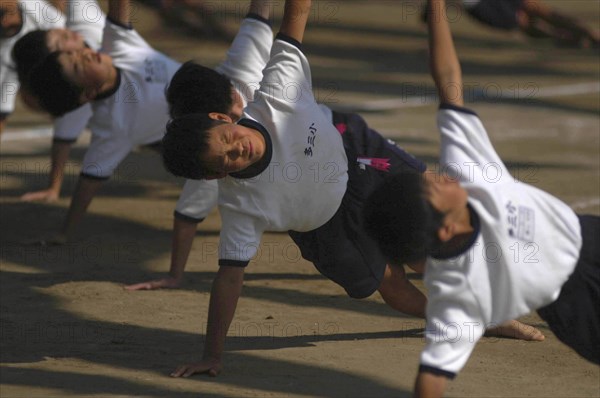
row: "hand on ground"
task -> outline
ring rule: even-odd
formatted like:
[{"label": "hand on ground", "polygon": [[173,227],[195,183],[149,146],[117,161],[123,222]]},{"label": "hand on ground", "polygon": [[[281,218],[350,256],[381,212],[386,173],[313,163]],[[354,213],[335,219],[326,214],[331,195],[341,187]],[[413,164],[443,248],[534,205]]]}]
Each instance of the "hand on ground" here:
[{"label": "hand on ground", "polygon": [[497,327],[487,329],[485,335],[488,336],[500,336],[529,341],[542,341],[546,338],[541,331],[533,326],[527,325],[515,320],[511,320]]},{"label": "hand on ground", "polygon": [[181,284],[181,280],[176,278],[170,277],[166,278],[145,282],[134,284],[129,285],[125,286],[126,290],[134,291],[141,290],[152,290],[164,288],[179,288]]},{"label": "hand on ground", "polygon": [[212,360],[206,359],[202,361],[197,363],[181,365],[175,371],[170,374],[171,377],[188,377],[195,374],[199,374],[206,373],[212,377],[216,377],[222,370],[222,365],[220,360]]},{"label": "hand on ground", "polygon": [[49,202],[53,202],[59,199],[59,193],[49,189],[39,191],[29,192],[21,196],[21,200],[27,202],[40,201]]}]

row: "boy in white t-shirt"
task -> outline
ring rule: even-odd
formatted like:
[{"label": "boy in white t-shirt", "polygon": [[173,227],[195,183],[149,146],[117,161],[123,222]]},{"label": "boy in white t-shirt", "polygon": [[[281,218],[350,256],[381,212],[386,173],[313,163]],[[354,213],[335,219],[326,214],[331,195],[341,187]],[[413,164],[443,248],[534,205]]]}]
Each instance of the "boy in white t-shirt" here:
[{"label": "boy in white t-shirt", "polygon": [[[600,266],[599,256],[600,220],[597,216],[577,216],[565,203],[545,192],[514,179],[494,149],[481,122],[475,113],[463,107],[461,68],[453,44],[444,0],[429,0],[430,58],[432,73],[441,101],[438,119],[441,136],[441,164],[461,168],[454,178],[434,173],[394,175],[372,194],[365,209],[366,228],[390,261],[396,264],[409,263],[416,267],[425,266],[425,282],[428,292],[426,346],[422,353],[415,389],[415,396],[437,397],[443,394],[447,382],[461,370],[487,326],[499,324],[537,310],[560,340],[594,363],[600,363]],[[493,167],[497,175],[493,182],[487,180],[485,170]]]},{"label": "boy in white t-shirt", "polygon": [[[92,140],[83,160],[82,171],[64,224],[59,234],[50,238],[49,243],[64,243],[83,216],[93,197],[104,181],[108,179],[119,164],[135,146],[156,144],[161,140],[168,114],[164,91],[170,79],[179,67],[179,63],[154,49],[130,26],[129,1],[115,1],[109,2],[109,12],[103,34],[102,51],[96,52],[88,48],[77,51],[52,53],[30,73],[30,88],[42,107],[54,116],[59,116],[89,102],[93,113],[88,125],[92,132]],[[216,184],[205,183],[207,194],[216,193]]]},{"label": "boy in white t-shirt", "polygon": [[[88,47],[96,51],[100,49],[106,16],[95,0],[69,1],[65,4],[66,27],[46,30],[34,30],[26,34],[15,43],[12,53],[21,85],[21,91],[29,100],[27,104],[39,109],[39,105],[35,104],[35,99],[28,88],[29,83],[28,79],[30,71],[47,56],[54,51],[76,51]],[[51,165],[48,188],[24,194],[21,199],[25,201],[55,201],[59,197],[64,175],[64,170],[72,145],[83,131],[92,115],[91,104],[86,104],[58,118],[53,121],[53,138],[51,152]]]},{"label": "boy in white t-shirt", "polygon": [[[354,235],[352,239],[337,233],[344,224],[355,224],[357,218],[352,219],[353,210],[359,205],[362,192],[346,187],[349,180],[348,159],[342,135],[316,102],[311,91],[310,67],[300,48],[311,1],[287,1],[285,7],[284,18],[280,32],[272,47],[269,61],[264,69],[261,84],[237,125],[232,123],[228,115],[215,112],[208,114],[191,113],[170,120],[163,143],[165,164],[175,174],[197,179],[219,177],[219,203],[222,222],[219,262],[220,267],[212,289],[204,357],[202,362],[183,366],[174,372],[173,377],[206,372],[214,376],[222,370],[221,358],[226,332],[233,316],[242,285],[244,268],[255,254],[264,230],[299,231],[290,233],[308,259],[319,258],[319,270],[342,285],[352,297],[366,297],[378,289],[384,269],[358,229],[347,232]],[[202,150],[203,121],[217,123],[218,133],[209,135],[210,149],[205,154]],[[347,275],[335,267],[343,268],[344,262],[337,256],[344,256],[347,261],[379,263],[373,270],[367,264],[360,267],[349,267]],[[354,161],[350,172],[358,179],[376,178],[369,167],[362,171]],[[328,243],[309,245],[309,241],[322,238]],[[331,243],[336,237],[341,245],[334,250]],[[363,252],[357,251],[356,244],[362,244]],[[350,269],[362,272],[357,278]],[[288,94],[297,96],[293,99],[285,98]],[[418,307],[418,300],[408,302]]]},{"label": "boy in white t-shirt", "polygon": [[[248,14],[241,24],[240,28],[227,53],[224,61],[214,69],[209,68],[190,61],[183,64],[170,81],[166,94],[170,114],[172,118],[193,112],[207,112],[211,110],[227,114],[234,120],[238,120],[241,116],[243,108],[254,99],[254,93],[262,77],[262,71],[268,60],[273,38],[273,34],[269,20],[272,4],[267,0],[252,0]],[[217,204],[217,190],[208,194],[204,187],[205,181],[191,179],[186,181],[174,211],[171,259],[169,275],[163,278],[127,286],[129,290],[168,288],[175,288],[180,286],[197,227]]]}]

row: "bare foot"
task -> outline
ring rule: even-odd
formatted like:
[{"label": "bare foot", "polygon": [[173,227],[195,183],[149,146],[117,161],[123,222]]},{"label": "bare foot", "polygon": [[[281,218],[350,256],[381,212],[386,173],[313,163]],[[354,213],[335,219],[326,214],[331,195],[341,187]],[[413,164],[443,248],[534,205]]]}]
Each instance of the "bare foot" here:
[{"label": "bare foot", "polygon": [[543,341],[545,337],[542,332],[533,326],[527,325],[515,320],[511,320],[497,327],[487,329],[485,335],[488,336],[500,336],[529,341]]}]

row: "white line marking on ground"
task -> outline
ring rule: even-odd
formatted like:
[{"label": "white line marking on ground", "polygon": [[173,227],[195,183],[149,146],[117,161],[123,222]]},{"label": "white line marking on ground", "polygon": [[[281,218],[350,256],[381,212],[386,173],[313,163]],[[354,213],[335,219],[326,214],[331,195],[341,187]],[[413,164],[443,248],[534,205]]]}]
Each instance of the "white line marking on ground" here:
[{"label": "white line marking on ground", "polygon": [[[532,92],[533,86],[527,86],[526,88],[515,90],[514,89],[504,90],[498,93],[494,93],[493,99],[534,100],[537,98],[543,98],[591,94],[600,92],[600,82],[588,82],[584,83],[571,84],[551,87],[544,87]],[[383,111],[404,108],[412,108],[432,105],[438,103],[438,97],[434,95],[427,94],[419,96],[387,99],[383,100],[376,100],[350,104],[340,104],[331,107],[340,111]],[[485,90],[476,90],[471,93],[475,101],[486,97]]]},{"label": "white line marking on ground", "polygon": [[592,199],[587,199],[579,200],[571,204],[571,208],[576,211],[579,210],[588,209],[588,208],[600,205],[600,198],[590,198]]},{"label": "white line marking on ground", "polygon": [[53,126],[43,126],[39,127],[24,129],[9,129],[0,136],[2,142],[16,141],[32,139],[48,137],[51,137],[53,133]]},{"label": "white line marking on ground", "polygon": [[[600,92],[600,82],[590,82],[540,88],[532,97],[531,87],[518,91],[510,90],[498,94],[495,98],[502,98],[511,99],[520,98],[529,99],[579,95],[596,93]],[[339,111],[364,111],[368,112],[383,111],[404,108],[412,108],[426,106],[437,103],[437,97],[429,95],[403,98],[393,98],[389,99],[368,101],[360,103],[350,104],[339,104],[331,107]],[[35,128],[23,129],[9,129],[0,136],[1,142],[18,141],[52,136],[52,126],[44,126]],[[482,93],[476,94],[475,97],[481,97]]]}]

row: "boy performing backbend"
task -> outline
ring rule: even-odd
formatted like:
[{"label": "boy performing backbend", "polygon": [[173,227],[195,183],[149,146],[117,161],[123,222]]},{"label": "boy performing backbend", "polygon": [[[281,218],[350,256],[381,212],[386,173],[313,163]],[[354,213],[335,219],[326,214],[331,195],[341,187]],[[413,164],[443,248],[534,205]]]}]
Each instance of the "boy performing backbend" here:
[{"label": "boy performing backbend", "polygon": [[[445,0],[430,0],[429,17],[431,70],[441,101],[438,119],[441,136],[441,164],[465,166],[455,181],[444,175],[408,173],[393,176],[373,193],[365,208],[366,227],[389,260],[396,264],[408,263],[418,267],[425,263],[425,282],[428,292],[426,346],[422,354],[415,390],[417,396],[434,397],[443,395],[447,380],[454,377],[465,364],[486,326],[503,322],[537,310],[559,339],[590,361],[600,364],[600,253],[599,249],[600,219],[596,216],[578,216],[565,204],[549,194],[513,178],[491,144],[485,129],[476,114],[463,107],[461,68],[455,51],[446,15]],[[501,177],[495,184],[485,180],[483,168],[493,164]],[[495,250],[492,255],[484,250],[491,245]],[[513,253],[519,251],[518,259]]]},{"label": "boy performing backbend", "polygon": [[192,113],[178,116],[169,122],[163,144],[163,155],[167,168],[174,174],[196,179],[219,179],[219,202],[222,221],[219,270],[212,287],[204,356],[201,362],[180,366],[172,376],[185,376],[206,372],[215,377],[222,369],[221,359],[225,337],[233,317],[243,282],[244,268],[256,253],[263,231],[288,231],[301,250],[303,257],[313,262],[320,272],[342,286],[351,297],[364,298],[378,290],[388,304],[401,311],[416,316],[424,316],[425,296],[405,278],[403,269],[389,269],[379,251],[362,231],[361,210],[363,201],[376,184],[384,179],[381,170],[424,172],[424,165],[367,128],[361,118],[349,115],[329,115],[316,103],[312,93],[310,67],[300,47],[310,7],[310,1],[287,1],[281,29],[275,41],[259,88],[238,124],[233,124],[229,115],[215,112],[207,114]]}]

